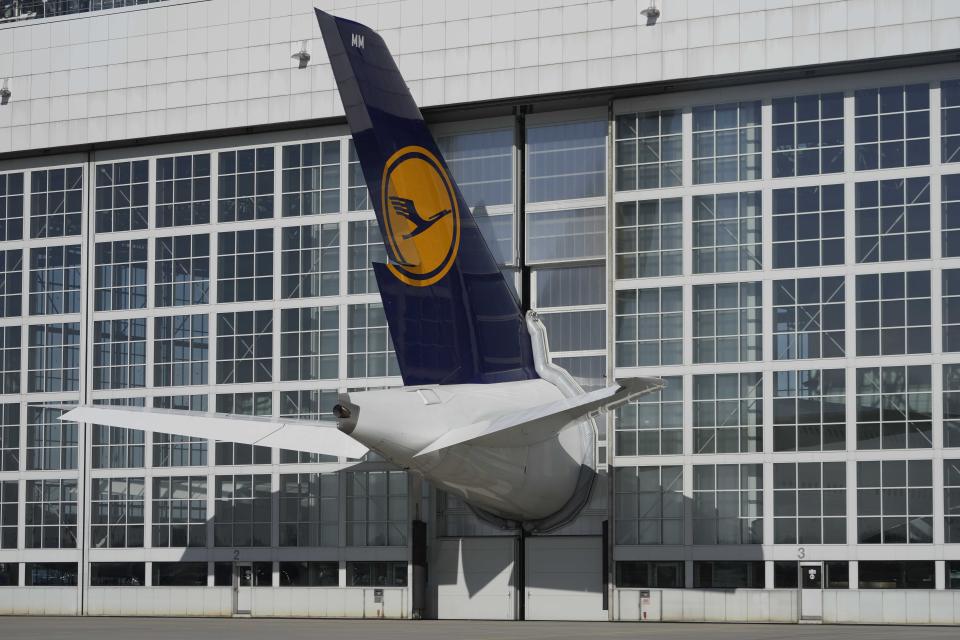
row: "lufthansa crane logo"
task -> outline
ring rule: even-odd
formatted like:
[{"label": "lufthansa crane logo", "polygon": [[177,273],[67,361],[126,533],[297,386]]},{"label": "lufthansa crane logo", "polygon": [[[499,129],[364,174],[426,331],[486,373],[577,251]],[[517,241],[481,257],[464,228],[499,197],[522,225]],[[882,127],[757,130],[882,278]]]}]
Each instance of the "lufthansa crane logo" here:
[{"label": "lufthansa crane logo", "polygon": [[450,177],[435,155],[421,146],[407,146],[394,153],[385,164],[381,189],[381,202],[388,245],[393,259],[388,266],[397,278],[411,286],[429,286],[440,280],[449,270],[457,256],[460,238],[460,219],[457,201]]}]

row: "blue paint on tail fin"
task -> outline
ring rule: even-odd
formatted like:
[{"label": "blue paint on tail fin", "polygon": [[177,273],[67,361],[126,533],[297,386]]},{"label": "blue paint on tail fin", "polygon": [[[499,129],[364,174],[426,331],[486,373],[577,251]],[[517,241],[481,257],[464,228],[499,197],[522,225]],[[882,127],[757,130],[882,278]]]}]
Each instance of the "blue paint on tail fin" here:
[{"label": "blue paint on tail fin", "polygon": [[507,284],[383,40],[366,26],[315,10],[390,262],[373,265],[405,385],[509,382],[537,378],[530,341],[519,304]]}]

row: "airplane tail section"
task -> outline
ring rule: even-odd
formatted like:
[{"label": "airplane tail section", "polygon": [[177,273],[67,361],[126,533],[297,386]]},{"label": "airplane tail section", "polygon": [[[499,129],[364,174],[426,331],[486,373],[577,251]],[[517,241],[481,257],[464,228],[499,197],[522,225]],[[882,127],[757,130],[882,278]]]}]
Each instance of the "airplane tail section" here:
[{"label": "airplane tail section", "polygon": [[405,385],[495,383],[537,378],[530,341],[518,302],[502,274],[382,38],[366,26],[316,10],[316,14],[388,255],[388,263],[373,265]]}]

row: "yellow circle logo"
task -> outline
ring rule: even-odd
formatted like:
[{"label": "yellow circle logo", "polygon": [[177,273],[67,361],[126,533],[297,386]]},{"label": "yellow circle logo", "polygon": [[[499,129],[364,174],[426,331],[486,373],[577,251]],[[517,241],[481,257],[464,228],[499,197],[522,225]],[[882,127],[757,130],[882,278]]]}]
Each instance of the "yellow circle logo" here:
[{"label": "yellow circle logo", "polygon": [[417,146],[407,146],[394,153],[385,164],[381,189],[381,202],[387,241],[394,259],[387,267],[402,281],[412,286],[429,286],[441,279],[448,272],[456,257],[460,238],[460,223],[458,206],[452,182],[437,158],[427,149]]}]

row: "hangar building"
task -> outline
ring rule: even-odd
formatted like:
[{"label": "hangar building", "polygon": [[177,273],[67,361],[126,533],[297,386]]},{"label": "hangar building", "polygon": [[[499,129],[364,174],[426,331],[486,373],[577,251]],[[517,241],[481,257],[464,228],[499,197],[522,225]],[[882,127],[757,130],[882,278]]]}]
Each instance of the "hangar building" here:
[{"label": "hangar building", "polygon": [[[310,418],[327,417],[340,391],[401,384],[370,264],[384,252],[315,19],[308,0],[1,0],[0,16],[0,613],[87,615],[208,615],[960,623],[960,2],[937,0],[315,0],[321,9],[368,24],[384,36],[517,294],[547,325],[553,357],[590,388],[621,375],[660,375],[670,386],[601,420],[600,478],[588,507],[575,522],[549,535],[520,538],[477,519],[466,505],[372,456],[358,465],[296,452],[58,422],[72,404],[104,403]],[[416,603],[412,538],[425,521],[426,599]]]}]

